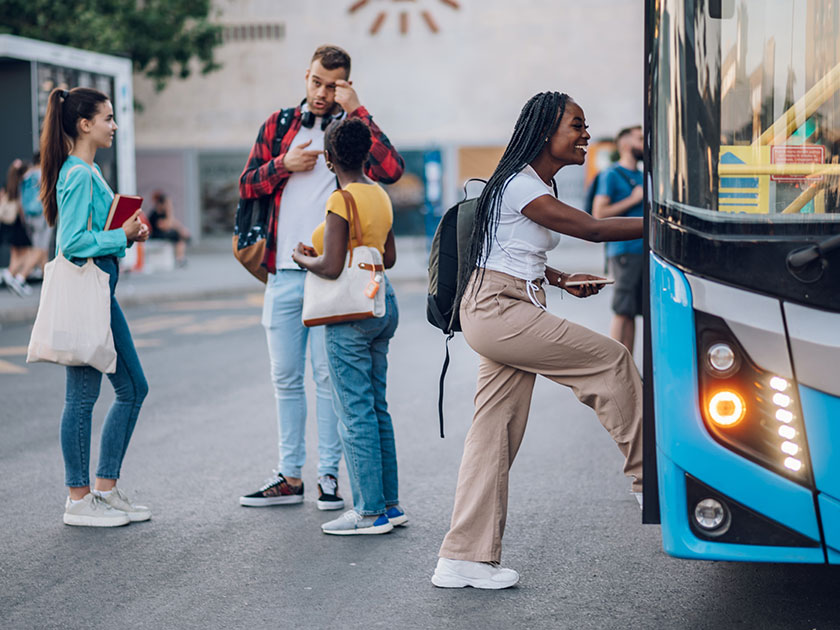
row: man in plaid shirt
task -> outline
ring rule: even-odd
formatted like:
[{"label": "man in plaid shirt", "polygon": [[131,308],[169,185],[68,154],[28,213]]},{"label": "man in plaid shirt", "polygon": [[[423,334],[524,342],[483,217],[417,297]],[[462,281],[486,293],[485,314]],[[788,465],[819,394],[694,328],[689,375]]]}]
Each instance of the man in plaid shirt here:
[{"label": "man in plaid shirt", "polygon": [[[262,319],[266,331],[276,400],[279,441],[279,463],[274,473],[256,492],[240,497],[240,505],[256,507],[301,503],[303,499],[302,469],[305,459],[305,434],[306,404],[304,388],[305,354],[308,339],[316,390],[319,463],[318,467],[319,509],[342,509],[345,503],[338,493],[337,481],[341,450],[329,376],[323,327],[306,328],[302,325],[301,314],[305,273],[290,259],[297,242],[309,242],[314,228],[324,220],[326,200],[337,185],[334,174],[327,169],[323,154],[324,131],[331,121],[347,116],[362,118],[371,129],[373,142],[365,169],[366,175],[374,181],[393,183],[403,174],[404,162],[361,103],[349,79],[351,62],[348,53],[335,46],[321,46],[315,51],[306,74],[306,98],[298,107],[281,110],[271,115],[261,127],[240,180],[240,197],[250,199],[271,195],[272,204],[263,263],[268,272]],[[278,124],[283,137],[278,138]]]}]

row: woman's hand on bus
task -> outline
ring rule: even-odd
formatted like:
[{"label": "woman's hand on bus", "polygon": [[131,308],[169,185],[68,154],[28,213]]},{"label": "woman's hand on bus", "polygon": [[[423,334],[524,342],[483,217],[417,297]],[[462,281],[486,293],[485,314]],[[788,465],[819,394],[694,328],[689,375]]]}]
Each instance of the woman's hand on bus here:
[{"label": "woman's hand on bus", "polygon": [[122,228],[126,234],[126,238],[129,243],[134,242],[142,242],[148,239],[149,233],[147,226],[141,221],[139,217],[141,210],[138,209],[132,216],[123,223]]},{"label": "woman's hand on bus", "polygon": [[[596,282],[586,283],[587,280],[604,282],[605,278],[591,274],[577,273],[565,275],[560,279],[558,286],[574,296],[582,298],[597,294],[602,289],[604,285]],[[566,283],[572,283],[583,282],[585,284],[577,284],[570,286]]]}]

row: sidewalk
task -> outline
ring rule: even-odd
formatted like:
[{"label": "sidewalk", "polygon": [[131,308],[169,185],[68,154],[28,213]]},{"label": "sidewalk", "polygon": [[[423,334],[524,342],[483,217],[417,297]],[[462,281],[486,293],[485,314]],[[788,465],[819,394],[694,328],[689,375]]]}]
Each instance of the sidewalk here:
[{"label": "sidewalk", "polygon": [[[230,239],[217,237],[203,239],[200,245],[188,252],[188,265],[184,268],[149,274],[140,272],[122,273],[117,288],[117,296],[122,307],[187,299],[199,299],[262,291],[263,285],[249,274],[233,257]],[[398,261],[394,268],[387,274],[394,283],[402,285],[410,283],[419,290],[424,290],[427,277],[427,257],[424,237],[398,237],[397,242]],[[601,247],[564,236],[559,248],[549,254],[549,263],[564,270],[601,273],[603,268]],[[36,315],[39,301],[40,284],[33,284],[34,294],[23,299],[0,286],[0,325],[33,322]]]}]

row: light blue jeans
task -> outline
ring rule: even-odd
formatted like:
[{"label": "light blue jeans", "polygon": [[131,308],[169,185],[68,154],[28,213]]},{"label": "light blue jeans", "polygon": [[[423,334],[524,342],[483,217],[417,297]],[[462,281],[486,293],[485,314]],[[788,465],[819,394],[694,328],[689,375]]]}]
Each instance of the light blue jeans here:
[{"label": "light blue jeans", "polygon": [[332,389],[327,361],[323,327],[308,328],[302,325],[301,318],[305,272],[301,270],[279,269],[276,274],[268,274],[262,317],[262,323],[266,331],[273,384],[276,398],[279,447],[277,471],[288,477],[300,478],[306,457],[305,426],[307,411],[304,380],[307,339],[309,344],[313,376],[316,387],[316,409],[318,428],[319,476],[330,474],[338,478],[338,468],[341,457],[341,447],[337,425],[337,417],[332,406]]},{"label": "light blue jeans", "polygon": [[[95,264],[110,276],[110,302],[111,328],[117,356],[116,372],[107,375],[115,391],[116,397],[107,414],[102,429],[97,477],[105,479],[118,479],[123,459],[137,420],[141,406],[148,392],[148,386],[126,320],[114,295],[119,273],[117,258],[113,256],[94,257]],[[61,445],[65,466],[65,484],[69,487],[89,486],[89,468],[92,412],[100,392],[102,373],[90,366],[66,367],[66,392],[60,430]]]},{"label": "light blue jeans", "polygon": [[386,279],[386,315],[382,317],[326,326],[326,342],[336,410],[339,416],[339,429],[351,486],[354,509],[364,516],[383,514],[388,507],[399,503],[397,461],[393,425],[388,411],[386,397],[387,355],[389,343],[398,325],[398,309],[395,294]]}]

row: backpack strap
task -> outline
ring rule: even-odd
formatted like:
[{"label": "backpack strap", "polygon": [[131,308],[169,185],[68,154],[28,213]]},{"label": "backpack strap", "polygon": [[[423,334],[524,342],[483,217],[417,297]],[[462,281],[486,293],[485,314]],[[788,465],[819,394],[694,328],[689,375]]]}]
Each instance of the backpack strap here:
[{"label": "backpack strap", "polygon": [[445,346],[446,350],[445,360],[444,360],[439,382],[439,397],[438,406],[440,430],[440,437],[444,439],[444,422],[443,413],[444,385],[445,377],[450,362],[449,345],[450,340],[454,337],[455,331],[450,331],[446,338]]},{"label": "backpack strap", "polygon": [[273,158],[279,155],[282,145],[283,138],[290,128],[293,120],[296,108],[287,108],[282,110],[281,110],[276,123],[275,135],[272,142],[271,154]]},{"label": "backpack strap", "polygon": [[633,189],[638,185],[625,173],[623,167],[617,165],[613,170],[619,174],[629,186]]}]

